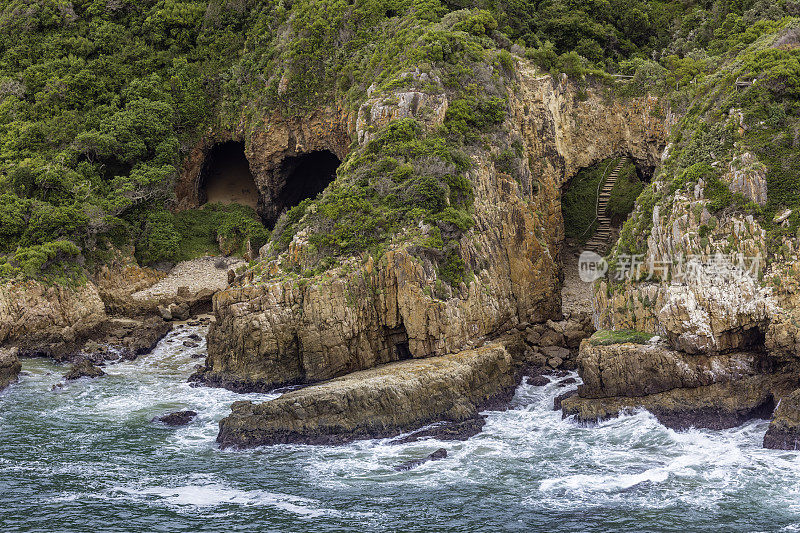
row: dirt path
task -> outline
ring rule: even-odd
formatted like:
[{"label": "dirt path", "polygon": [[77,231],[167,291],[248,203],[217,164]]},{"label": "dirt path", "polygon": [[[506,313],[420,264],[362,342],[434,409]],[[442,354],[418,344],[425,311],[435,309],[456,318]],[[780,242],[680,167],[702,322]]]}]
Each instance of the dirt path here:
[{"label": "dirt path", "polygon": [[578,258],[575,254],[575,250],[565,246],[562,252],[561,259],[563,267],[564,279],[562,290],[562,311],[565,317],[568,317],[583,312],[592,313],[592,284],[582,281],[579,276]]}]

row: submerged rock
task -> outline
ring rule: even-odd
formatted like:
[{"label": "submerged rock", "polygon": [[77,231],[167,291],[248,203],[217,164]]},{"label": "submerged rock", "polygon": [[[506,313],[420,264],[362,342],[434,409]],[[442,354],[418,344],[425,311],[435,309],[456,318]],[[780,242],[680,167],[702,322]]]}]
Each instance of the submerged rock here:
[{"label": "submerged rock", "polygon": [[392,441],[393,444],[402,444],[416,442],[425,438],[433,438],[438,440],[459,441],[464,441],[481,432],[486,422],[483,416],[477,414],[465,420],[457,422],[448,421],[437,423]]},{"label": "submerged rock", "polygon": [[774,414],[764,438],[763,443],[764,448],[774,449],[795,450],[800,449],[800,388],[787,396],[782,398]]},{"label": "submerged rock", "polygon": [[14,349],[9,350],[0,350],[0,391],[17,381],[19,375],[21,370],[21,364],[17,354],[18,350]]},{"label": "submerged rock", "polygon": [[189,410],[179,411],[153,418],[154,422],[158,421],[169,426],[181,426],[189,424],[197,416],[197,412]]},{"label": "submerged rock", "polygon": [[233,403],[231,414],[220,422],[220,430],[217,440],[221,447],[249,447],[281,443],[336,444],[361,439],[390,437],[441,421],[456,423],[471,421],[467,425],[473,429],[480,410],[506,404],[512,397],[517,384],[511,355],[501,343],[491,343],[475,349],[444,356],[397,362],[355,373],[320,384],[289,392],[277,399],[259,404],[244,401]]},{"label": "submerged rock", "polygon": [[70,370],[62,377],[68,381],[75,380],[84,377],[94,378],[103,376],[106,373],[101,369],[95,366],[88,360],[84,360],[75,364],[74,364]]},{"label": "submerged rock", "polygon": [[393,467],[397,471],[406,471],[417,467],[427,462],[443,459],[447,457],[447,449],[441,448],[422,459],[409,460]]}]

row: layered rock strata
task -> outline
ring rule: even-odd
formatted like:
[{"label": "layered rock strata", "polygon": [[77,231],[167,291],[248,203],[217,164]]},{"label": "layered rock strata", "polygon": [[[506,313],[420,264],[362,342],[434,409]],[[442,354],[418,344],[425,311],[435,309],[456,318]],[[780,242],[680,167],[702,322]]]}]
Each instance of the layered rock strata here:
[{"label": "layered rock strata", "polygon": [[646,345],[627,343],[596,347],[588,340],[582,343],[578,363],[579,372],[585,382],[578,387],[578,395],[563,399],[561,405],[565,416],[574,416],[577,421],[585,423],[595,422],[613,417],[624,411],[641,408],[647,409],[664,425],[676,429],[695,427],[718,429],[733,427],[753,418],[768,418],[774,409],[776,402],[795,387],[791,373],[776,366],[774,360],[762,353],[737,353],[710,355],[691,355],[670,348],[664,344]]},{"label": "layered rock strata", "polygon": [[277,399],[259,404],[235,402],[231,414],[220,422],[218,441],[222,447],[247,447],[283,443],[337,444],[365,438],[389,437],[439,421],[459,422],[475,418],[481,410],[505,403],[511,398],[517,384],[514,360],[502,343],[489,343],[482,347],[449,355],[392,363],[287,393]]}]

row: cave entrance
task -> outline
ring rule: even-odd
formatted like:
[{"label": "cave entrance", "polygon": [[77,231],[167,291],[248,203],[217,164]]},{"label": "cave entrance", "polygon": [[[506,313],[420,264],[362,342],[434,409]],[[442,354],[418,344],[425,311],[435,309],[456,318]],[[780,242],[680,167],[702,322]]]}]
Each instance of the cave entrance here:
[{"label": "cave entrance", "polygon": [[320,193],[335,179],[337,170],[341,162],[335,154],[327,150],[320,150],[283,158],[277,170],[277,177],[272,196],[272,205],[266,209],[265,217],[270,225],[274,223],[281,213],[308,198],[314,198]]},{"label": "cave entrance", "polygon": [[259,194],[244,151],[244,143],[232,141],[215,144],[207,154],[200,175],[198,194],[198,200],[201,205],[207,203],[238,204],[250,206],[254,209],[258,208]]},{"label": "cave entrance", "polygon": [[410,352],[408,335],[404,325],[400,324],[398,327],[392,328],[385,327],[385,336],[387,343],[392,348],[392,361],[400,361],[410,359],[414,356]]}]

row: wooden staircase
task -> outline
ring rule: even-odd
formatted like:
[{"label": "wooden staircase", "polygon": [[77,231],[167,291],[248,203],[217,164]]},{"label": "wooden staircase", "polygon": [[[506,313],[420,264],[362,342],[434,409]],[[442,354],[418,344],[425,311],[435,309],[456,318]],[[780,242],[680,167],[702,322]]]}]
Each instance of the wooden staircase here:
[{"label": "wooden staircase", "polygon": [[599,191],[596,208],[596,217],[598,224],[597,230],[590,240],[584,245],[584,250],[594,252],[603,256],[608,245],[612,230],[611,220],[606,213],[608,201],[612,190],[616,183],[619,173],[626,162],[627,158],[623,157],[602,185],[602,187]]}]

